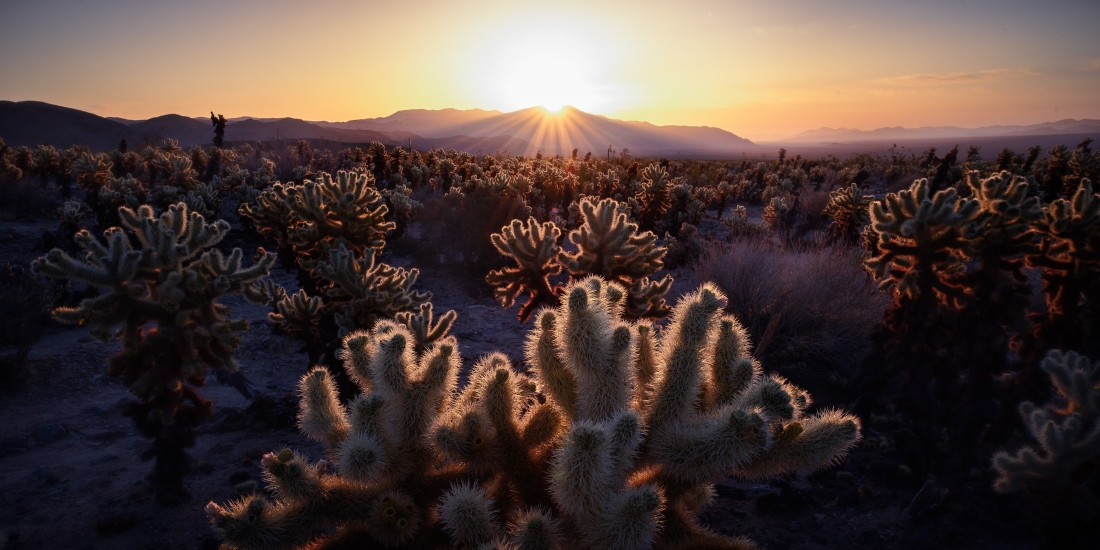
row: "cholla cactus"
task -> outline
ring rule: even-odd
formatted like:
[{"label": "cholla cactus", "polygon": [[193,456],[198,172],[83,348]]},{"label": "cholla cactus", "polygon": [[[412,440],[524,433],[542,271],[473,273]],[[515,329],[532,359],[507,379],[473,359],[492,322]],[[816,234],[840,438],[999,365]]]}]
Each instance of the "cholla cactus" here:
[{"label": "cholla cactus", "polygon": [[256,197],[252,200],[242,200],[239,210],[241,216],[251,221],[252,225],[259,234],[265,238],[276,242],[281,249],[288,247],[287,236],[287,229],[294,220],[293,214],[288,205],[291,186],[280,183],[276,183],[254,196],[251,192],[242,198]]},{"label": "cholla cactus", "polygon": [[406,311],[397,313],[394,317],[396,322],[403,325],[413,334],[416,345],[416,353],[423,353],[428,346],[444,340],[458,315],[452,309],[440,317],[437,322],[433,320],[433,306],[430,301],[420,304],[418,313]]},{"label": "cholla cactus", "polygon": [[671,276],[666,275],[659,281],[650,281],[648,277],[662,268],[666,249],[656,245],[657,236],[651,232],[638,233],[638,225],[630,222],[620,203],[611,199],[605,199],[595,203],[585,198],[581,203],[580,207],[584,223],[569,234],[569,239],[578,248],[576,253],[559,252],[559,262],[567,268],[574,280],[590,275],[597,275],[618,283],[629,290],[624,312],[631,317],[664,317],[670,310],[662,298],[673,282]]},{"label": "cholla cactus", "polygon": [[[317,368],[302,379],[301,430],[327,445],[337,473],[329,474],[326,461],[313,465],[288,449],[265,456],[263,464],[278,501],[251,496],[224,506],[210,502],[206,509],[229,548],[270,550],[341,543],[416,548],[453,544],[466,548],[755,548],[750,541],[726,539],[701,527],[694,517],[713,495],[713,482],[729,474],[757,478],[789,470],[816,470],[834,463],[859,437],[858,419],[834,410],[806,416],[810,396],[778,377],[764,375],[749,354],[747,336],[736,320],[720,313],[724,297],[709,284],[679,302],[666,336],[658,341],[651,324],[634,325],[621,318],[626,289],[593,276],[568,286],[562,306],[541,312],[525,352],[534,378],[519,373],[502,353],[490,354],[476,363],[464,389],[456,391],[459,363],[456,341],[448,337],[415,354],[412,333],[396,323],[382,322],[371,333],[356,332],[344,340],[344,366],[363,393],[345,407],[338,402],[330,373]],[[321,527],[337,525],[337,533],[315,538]]]},{"label": "cholla cactus", "polygon": [[635,196],[628,199],[640,227],[647,230],[655,229],[658,223],[671,205],[669,175],[666,169],[657,164],[652,164],[641,170],[641,176]]},{"label": "cholla cactus", "polygon": [[706,206],[699,196],[706,200],[710,193],[709,188],[701,187],[696,191],[689,183],[683,182],[671,187],[670,206],[666,215],[666,219],[662,226],[674,237],[679,236],[679,230],[683,224],[696,225],[700,223],[705,216]]},{"label": "cholla cactus", "polygon": [[[873,255],[864,263],[883,288],[893,291],[894,301],[888,308],[873,351],[880,356],[862,366],[857,383],[868,396],[867,406],[892,394],[890,385],[904,384],[897,405],[908,413],[915,434],[926,449],[934,449],[944,422],[949,418],[942,393],[955,388],[960,370],[941,349],[950,348],[958,333],[954,322],[958,312],[954,306],[966,298],[964,279],[966,252],[979,210],[979,201],[960,199],[952,187],[930,196],[927,179],[919,179],[907,190],[886,195],[887,210],[880,201],[871,205],[872,226],[868,228],[866,243]],[[929,388],[934,379],[939,392],[933,393]]]},{"label": "cholla cactus", "polygon": [[89,207],[84,202],[73,200],[66,200],[63,205],[59,210],[59,216],[61,219],[58,230],[60,234],[59,236],[63,242],[69,242],[81,228],[81,224],[82,220],[92,213]]},{"label": "cholla cactus", "polygon": [[122,377],[138,398],[127,411],[142,432],[155,441],[147,454],[157,458],[153,476],[159,500],[175,503],[188,494],[182,480],[189,460],[185,450],[194,444],[195,426],[211,417],[211,404],[199,395],[193,386],[202,384],[208,366],[235,373],[238,367],[233,355],[240,341],[236,333],[248,329],[244,319],[227,319],[228,308],[216,301],[225,294],[242,294],[251,299],[263,299],[256,283],[267,274],[274,257],[260,249],[256,264],[247,268],[242,265],[242,251],[236,248],[228,258],[214,247],[230,229],[224,220],[211,223],[179,203],[157,218],[149,205],[135,211],[122,207],[120,218],[144,248],[134,250],[124,230],[116,227],[105,231],[106,245],[83,230],[75,238],[86,253],[81,261],[56,248],[34,262],[34,271],[56,278],[75,280],[104,289],[100,296],[83,300],[78,308],[57,308],[53,315],[62,322],[93,325],[93,334],[105,340],[117,326],[123,350],[108,360],[109,374]]},{"label": "cholla cactus", "polygon": [[339,171],[335,180],[327,173],[321,173],[317,181],[307,181],[303,186],[291,186],[286,189],[286,205],[295,216],[294,222],[287,228],[287,240],[296,250],[300,265],[310,270],[316,262],[327,257],[329,252],[341,245],[362,255],[369,248],[379,252],[385,246],[385,234],[395,228],[395,223],[384,221],[388,209],[382,202],[381,196],[373,186],[373,178],[368,174]]},{"label": "cholla cactus", "polygon": [[93,197],[97,195],[100,189],[108,180],[111,176],[111,168],[113,163],[108,160],[106,155],[93,155],[89,153],[83,153],[73,162],[73,170],[76,183],[86,190]]},{"label": "cholla cactus", "polygon": [[964,383],[965,397],[956,401],[962,409],[949,424],[956,448],[972,453],[971,462],[985,461],[985,454],[978,449],[981,432],[991,423],[996,422],[999,411],[996,379],[1009,370],[1009,357],[1005,352],[1011,336],[1029,330],[1027,314],[1030,309],[1032,291],[1023,270],[1023,255],[1037,251],[1036,236],[1030,225],[1043,215],[1037,197],[1029,197],[1027,178],[1005,171],[983,180],[977,171],[970,171],[964,178],[978,207],[971,236],[967,241],[966,254],[973,268],[960,280],[968,291],[956,324],[958,333],[966,335],[958,338],[954,358],[959,370],[965,372]]},{"label": "cholla cactus", "polygon": [[790,212],[790,208],[782,197],[777,196],[772,198],[767,206],[766,206],[762,215],[762,220],[767,227],[774,231],[778,231],[786,226],[787,219]]},{"label": "cholla cactus", "polygon": [[375,249],[367,248],[364,258],[356,258],[353,252],[341,244],[335,249],[330,251],[328,261],[318,263],[316,271],[322,279],[330,281],[324,288],[327,306],[333,309],[340,336],[359,330],[372,328],[378,320],[394,318],[399,313],[417,311],[430,300],[432,294],[412,289],[419,275],[418,269],[395,268],[383,263],[375,263]]},{"label": "cholla cactus", "polygon": [[524,323],[539,306],[556,304],[561,287],[551,285],[549,277],[561,273],[561,267],[557,260],[561,249],[557,243],[561,236],[561,230],[551,222],[540,223],[533,217],[524,222],[517,219],[491,236],[492,243],[501,254],[513,258],[518,267],[507,267],[489,273],[485,279],[494,289],[494,297],[501,301],[504,307],[511,307],[522,292],[529,292],[528,302],[520,309],[518,317]]},{"label": "cholla cactus", "polygon": [[1040,250],[1028,255],[1027,264],[1041,268],[1048,311],[1036,317],[1037,325],[1034,335],[1025,342],[1023,353],[1032,365],[1038,363],[1037,359],[1051,349],[1074,349],[1092,356],[1100,351],[1096,336],[1100,328],[1100,194],[1094,193],[1091,180],[1083,179],[1071,201],[1058,199],[1047,206],[1042,219],[1035,223],[1035,228],[1043,235]]},{"label": "cholla cactus", "polygon": [[412,190],[401,182],[381,192],[386,202],[388,209],[392,214],[395,228],[393,238],[398,238],[403,234],[408,224],[421,211],[423,204],[411,198]]},{"label": "cholla cactus", "polygon": [[893,289],[897,294],[911,298],[938,293],[952,295],[957,292],[950,284],[951,279],[963,271],[964,250],[980,205],[974,200],[959,199],[954,189],[943,190],[930,197],[927,179],[918,179],[909,189],[886,195],[887,210],[880,201],[871,205],[872,231],[870,235],[871,247],[879,253],[865,262],[882,289]]},{"label": "cholla cactus", "polygon": [[1095,541],[1097,527],[1100,523],[1100,498],[1094,481],[1089,488],[1086,476],[1091,471],[1094,478],[1100,459],[1100,366],[1075,353],[1052,350],[1042,362],[1042,369],[1049,377],[1059,397],[1040,407],[1029,401],[1021,403],[1019,411],[1030,434],[1039,446],[1025,446],[1012,453],[1001,451],[993,457],[993,466],[998,475],[993,488],[1002,493],[1022,493],[1034,500],[1041,518],[1050,524],[1051,532],[1064,542],[1072,542],[1075,535],[1081,537],[1078,541]]},{"label": "cholla cactus", "polygon": [[833,238],[853,244],[858,241],[862,227],[870,222],[869,204],[873,201],[873,196],[864,195],[858,184],[853,182],[849,187],[841,187],[830,193],[830,201],[822,213],[832,218],[828,231]]}]

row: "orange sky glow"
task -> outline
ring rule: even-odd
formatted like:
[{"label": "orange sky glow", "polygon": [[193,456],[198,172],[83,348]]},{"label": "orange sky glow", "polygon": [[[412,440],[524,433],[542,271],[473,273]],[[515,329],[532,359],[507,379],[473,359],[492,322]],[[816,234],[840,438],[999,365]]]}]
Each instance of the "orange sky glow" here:
[{"label": "orange sky glow", "polygon": [[203,0],[185,2],[43,0],[39,2],[0,5],[0,99],[45,101],[109,116],[144,118],[170,113],[200,116],[213,110],[229,116],[284,117],[335,121],[384,116],[405,108],[480,108],[510,111],[540,104],[552,109],[568,104],[589,112],[652,123],[717,126],[758,142],[825,126],[870,129],[886,126],[1029,124],[1067,118],[1100,118],[1100,3],[1093,1],[1034,2],[961,0],[920,2],[845,0],[835,2],[783,1],[766,3],[710,0],[605,2],[451,2],[410,0],[402,2]]}]

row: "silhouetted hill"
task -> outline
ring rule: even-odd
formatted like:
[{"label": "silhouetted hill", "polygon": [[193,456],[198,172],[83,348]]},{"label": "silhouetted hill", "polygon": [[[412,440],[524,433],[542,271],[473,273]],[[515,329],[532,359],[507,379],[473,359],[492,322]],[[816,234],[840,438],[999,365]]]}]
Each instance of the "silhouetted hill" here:
[{"label": "silhouetted hill", "polygon": [[721,129],[706,127],[672,126],[657,126],[646,122],[624,121],[587,113],[568,105],[559,112],[547,112],[541,106],[487,117],[455,127],[447,128],[449,132],[473,136],[507,135],[531,143],[526,151],[510,151],[529,155],[539,151],[545,154],[568,154],[576,147],[581,155],[589,151],[596,155],[606,154],[609,146],[619,151],[628,148],[633,155],[652,156],[666,155],[675,156],[729,156],[743,151],[756,150],[752,142]]},{"label": "silhouetted hill", "polygon": [[253,119],[227,124],[225,137],[226,141],[271,141],[285,139],[320,139],[340,142],[363,143],[377,141],[392,145],[398,145],[398,142],[381,133],[367,130],[347,130],[336,128],[326,128],[298,119],[285,118],[267,122]]},{"label": "silhouetted hill", "polygon": [[36,101],[0,101],[0,135],[9,146],[33,146],[46,143],[59,148],[66,148],[76,144],[88,146],[95,151],[115,149],[123,138],[133,142],[137,133],[126,125],[83,111]]},{"label": "silhouetted hill", "polygon": [[464,110],[450,108],[438,110],[416,109],[399,111],[386,117],[353,120],[345,122],[315,122],[321,126],[360,130],[374,130],[398,138],[397,133],[410,133],[429,138],[439,138],[457,135],[452,129],[461,125],[503,114],[501,111],[476,109]]},{"label": "silhouetted hill", "polygon": [[169,114],[142,121],[132,122],[129,126],[140,136],[155,142],[165,138],[177,139],[181,147],[189,147],[193,145],[204,145],[212,143],[214,134],[212,125],[208,119],[203,122],[192,118],[174,114]]}]

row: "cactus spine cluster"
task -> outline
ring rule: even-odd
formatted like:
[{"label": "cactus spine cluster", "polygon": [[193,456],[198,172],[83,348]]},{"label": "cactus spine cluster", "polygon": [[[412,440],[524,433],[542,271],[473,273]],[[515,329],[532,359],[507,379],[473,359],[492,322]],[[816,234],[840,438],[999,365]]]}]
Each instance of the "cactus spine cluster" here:
[{"label": "cactus spine cluster", "polygon": [[108,359],[108,373],[123,378],[137,398],[126,412],[145,436],[154,440],[146,455],[157,457],[153,477],[158,500],[175,503],[188,495],[182,479],[190,460],[184,449],[194,444],[194,427],[212,417],[211,403],[200,396],[194,388],[202,383],[208,367],[234,372],[238,370],[233,355],[239,344],[238,332],[248,329],[244,319],[229,319],[229,309],[216,300],[226,294],[242,294],[251,300],[264,301],[262,286],[257,284],[268,272],[275,258],[260,249],[256,263],[250,267],[243,266],[241,249],[236,249],[227,257],[214,247],[229,231],[228,223],[220,220],[212,223],[178,203],[158,217],[148,205],[135,211],[124,207],[118,211],[123,224],[143,247],[135,250],[125,230],[115,227],[105,231],[106,243],[101,243],[85,230],[74,237],[85,253],[79,260],[56,248],[33,264],[35,271],[51,277],[74,280],[102,289],[100,296],[83,300],[78,307],[54,309],[54,317],[65,323],[93,325],[93,334],[106,341],[114,332],[122,341],[122,351]]},{"label": "cactus spine cluster", "polygon": [[[319,367],[302,378],[300,429],[328,446],[335,473],[325,461],[313,465],[289,449],[267,455],[262,464],[278,500],[252,496],[225,505],[209,504],[207,510],[228,548],[261,549],[381,544],[409,548],[436,547],[452,543],[460,547],[581,548],[753,548],[749,541],[725,539],[701,527],[694,517],[712,496],[714,481],[731,474],[757,478],[788,470],[814,470],[833,464],[859,437],[859,420],[834,410],[806,416],[810,396],[776,376],[764,375],[749,354],[747,336],[734,318],[720,314],[724,297],[708,284],[676,305],[668,332],[659,339],[651,324],[623,321],[627,289],[594,276],[567,285],[562,305],[541,312],[529,337],[525,355],[532,375],[521,374],[502,353],[490,354],[476,363],[464,388],[456,389],[460,361],[454,337],[445,337],[416,350],[418,336],[400,324],[383,320],[370,332],[356,332],[344,339],[344,367],[363,393],[345,406],[338,401],[331,374]],[[321,528],[339,526],[316,540]]]}]

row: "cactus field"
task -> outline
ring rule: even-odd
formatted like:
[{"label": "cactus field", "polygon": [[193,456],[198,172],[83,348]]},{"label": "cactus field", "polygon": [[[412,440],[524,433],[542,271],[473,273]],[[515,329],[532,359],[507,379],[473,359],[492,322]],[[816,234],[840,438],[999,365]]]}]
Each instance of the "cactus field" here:
[{"label": "cactus field", "polygon": [[1086,548],[1100,539],[1100,158],[1090,141],[1020,154],[1005,148],[993,159],[909,153],[719,161],[574,155],[519,156],[371,145],[341,148],[308,141],[222,143],[183,149],[172,139],[108,151],[0,146],[0,317],[0,548],[183,548],[256,550],[341,548],[584,549],[609,548]]}]

